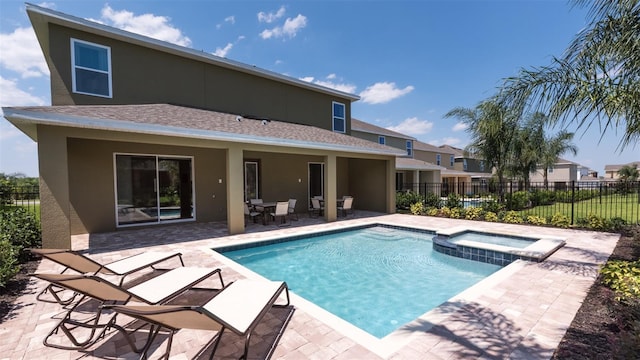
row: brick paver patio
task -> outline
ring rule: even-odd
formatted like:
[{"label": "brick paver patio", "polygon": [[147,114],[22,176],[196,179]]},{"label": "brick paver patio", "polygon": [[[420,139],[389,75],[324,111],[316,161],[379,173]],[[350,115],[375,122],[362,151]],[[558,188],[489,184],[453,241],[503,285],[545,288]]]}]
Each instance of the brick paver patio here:
[{"label": "brick paver patio", "polygon": [[[620,236],[616,234],[447,219],[396,214],[386,215],[358,212],[356,217],[327,223],[320,218],[302,217],[291,226],[279,228],[274,225],[249,224],[246,234],[228,236],[225,223],[188,224],[142,229],[132,229],[111,233],[74,236],[72,240],[74,249],[87,251],[88,255],[104,263],[147,250],[181,251],[187,266],[221,268],[225,282],[254,275],[216,256],[211,248],[216,246],[377,222],[438,230],[458,226],[520,234],[538,234],[566,238],[568,244],[541,263],[518,261],[385,338],[376,339],[333,318],[297,296],[293,296],[291,308],[271,310],[256,330],[249,354],[250,359],[265,358],[274,346],[271,359],[545,359],[551,357],[596,277],[599,266],[606,261]],[[32,279],[26,292],[17,301],[16,306],[0,325],[0,359],[116,359],[137,359],[118,332],[112,331],[92,347],[83,351],[61,350],[43,346],[42,341],[63,312],[60,305],[36,301],[35,296],[45,286],[44,282]],[[174,338],[170,359],[187,359],[196,356],[213,334],[205,331],[180,330]],[[216,353],[216,358],[226,359],[237,358],[242,352],[242,339],[226,332]],[[60,266],[42,260],[37,272],[60,271]],[[201,294],[194,291],[177,300],[187,302],[207,301],[198,298]],[[163,352],[165,337],[161,337],[154,346],[156,358]],[[119,317],[119,323],[127,323],[126,317]]]}]

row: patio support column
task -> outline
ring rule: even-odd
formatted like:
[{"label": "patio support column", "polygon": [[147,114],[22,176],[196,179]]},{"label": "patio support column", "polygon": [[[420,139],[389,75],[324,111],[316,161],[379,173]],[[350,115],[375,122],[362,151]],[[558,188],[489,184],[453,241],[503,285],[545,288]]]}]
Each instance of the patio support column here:
[{"label": "patio support column", "polygon": [[419,185],[420,179],[419,175],[420,171],[419,170],[416,170],[412,171],[412,191],[416,193],[419,193]]},{"label": "patio support column", "polygon": [[337,218],[337,205],[336,201],[337,197],[337,159],[335,155],[327,155],[324,160],[325,164],[324,179],[324,208],[325,220],[329,222],[335,221]]},{"label": "patio support column", "polygon": [[395,158],[386,161],[386,187],[385,191],[386,197],[386,203],[387,207],[386,212],[391,214],[396,212],[396,202],[395,179],[396,168],[395,163]]},{"label": "patio support column", "polygon": [[70,212],[70,203],[68,165],[67,139],[63,131],[56,127],[49,127],[38,125],[38,156],[40,183],[40,201],[42,240],[43,248],[71,249]]},{"label": "patio support column", "polygon": [[229,235],[244,233],[245,229],[244,218],[244,209],[243,202],[244,198],[243,191],[244,180],[243,176],[243,150],[240,146],[234,144],[227,149],[226,175],[227,203],[227,220]]}]

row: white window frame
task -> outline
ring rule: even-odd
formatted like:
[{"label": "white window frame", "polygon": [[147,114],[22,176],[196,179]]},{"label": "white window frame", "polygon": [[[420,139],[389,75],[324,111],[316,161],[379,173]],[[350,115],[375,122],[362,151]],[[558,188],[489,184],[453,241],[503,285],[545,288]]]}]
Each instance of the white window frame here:
[{"label": "white window frame", "polygon": [[413,144],[412,140],[406,140],[406,146],[407,156],[412,157],[413,157]]},{"label": "white window frame", "polygon": [[441,154],[436,154],[436,165],[440,166],[441,164]]},{"label": "white window frame", "polygon": [[468,170],[468,162],[466,158],[464,159],[463,160],[463,170],[466,171]]},{"label": "white window frame", "polygon": [[378,135],[378,143],[382,145],[386,145],[386,140],[385,136],[380,135],[379,137]]},{"label": "white window frame", "polygon": [[[332,104],[332,128],[333,132],[346,133],[346,105],[343,103],[341,103],[333,101]],[[335,111],[335,105],[341,105],[343,108],[343,113],[344,115],[342,117],[338,116],[336,116]],[[343,129],[336,129],[336,120],[342,120],[343,124]]]},{"label": "white window frame", "polygon": [[452,166],[454,166],[455,158],[453,154],[451,155],[450,156],[450,166],[454,167]]},{"label": "white window frame", "polygon": [[480,170],[482,172],[486,171],[485,170],[485,164],[484,160],[481,160],[479,164]]},{"label": "white window frame", "polygon": [[[111,52],[110,47],[73,38],[70,39],[71,45],[71,65],[72,87],[72,92],[75,93],[99,97],[108,98],[113,98],[112,75]],[[79,43],[99,48],[105,49],[107,52],[107,64],[108,70],[106,71],[80,66],[75,64],[75,43]],[[76,85],[76,68],[99,73],[107,74],[109,95],[91,93],[77,90]]]}]

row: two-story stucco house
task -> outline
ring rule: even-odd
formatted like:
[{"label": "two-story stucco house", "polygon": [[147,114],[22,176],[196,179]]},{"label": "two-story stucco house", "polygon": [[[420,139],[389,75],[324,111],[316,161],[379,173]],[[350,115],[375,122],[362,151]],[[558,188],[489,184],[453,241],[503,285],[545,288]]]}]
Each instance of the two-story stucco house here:
[{"label": "two-story stucco house", "polygon": [[[259,68],[121,30],[38,6],[27,5],[27,12],[51,73],[52,106],[3,108],[5,118],[38,143],[43,247],[70,248],[70,235],[111,231],[126,227],[159,225],[180,222],[225,221],[231,234],[244,232],[244,201],[257,197],[272,201],[296,198],[300,209],[307,209],[310,196],[321,195],[328,199],[351,194],[358,209],[390,213],[395,211],[395,161],[404,151],[351,136],[351,103],[358,100],[357,96],[306,82]],[[336,204],[328,201],[324,215],[327,221],[336,220]]]}]

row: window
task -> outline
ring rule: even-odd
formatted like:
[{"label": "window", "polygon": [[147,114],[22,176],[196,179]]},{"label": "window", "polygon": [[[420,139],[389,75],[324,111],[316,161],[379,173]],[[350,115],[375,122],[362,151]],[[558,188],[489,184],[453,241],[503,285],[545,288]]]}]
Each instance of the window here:
[{"label": "window", "polygon": [[413,145],[411,140],[407,140],[406,142],[406,146],[407,156],[412,157],[413,155],[412,149],[412,145]]},{"label": "window", "polygon": [[245,201],[249,201],[251,199],[256,199],[260,198],[259,189],[259,163],[256,161],[245,161],[244,166],[244,189],[245,193],[244,198]]},{"label": "window", "polygon": [[463,170],[466,171],[468,170],[468,163],[467,159],[463,159]]},{"label": "window", "polygon": [[333,131],[340,132],[344,133],[346,130],[345,105],[337,102],[333,102]]},{"label": "window", "polygon": [[485,171],[485,164],[484,160],[481,160],[479,164],[480,171],[483,172]]},{"label": "window", "polygon": [[384,145],[386,144],[386,141],[385,136],[379,136],[378,139],[379,144]]},{"label": "window", "polygon": [[450,166],[452,166],[453,168],[454,164],[454,155],[450,155]]},{"label": "window", "polygon": [[441,154],[436,154],[436,165],[441,165]]},{"label": "window", "polygon": [[111,98],[112,94],[111,65],[110,47],[103,46],[71,38],[71,45],[72,75],[72,88],[73,92],[83,94]]},{"label": "window", "polygon": [[115,154],[116,192],[116,217],[118,226],[155,223],[179,220],[194,219],[194,210],[192,164],[192,158],[188,158],[148,155],[137,155]]},{"label": "window", "polygon": [[396,172],[396,191],[403,191],[404,187],[404,173],[400,172]]},{"label": "window", "polygon": [[554,168],[552,167],[548,167],[548,173],[553,173]]}]

